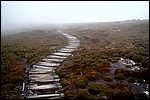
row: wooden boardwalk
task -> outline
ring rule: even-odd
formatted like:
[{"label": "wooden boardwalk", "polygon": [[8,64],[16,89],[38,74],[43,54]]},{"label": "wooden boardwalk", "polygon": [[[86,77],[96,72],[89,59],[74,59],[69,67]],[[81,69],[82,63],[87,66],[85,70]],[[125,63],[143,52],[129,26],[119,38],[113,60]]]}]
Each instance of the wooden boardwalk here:
[{"label": "wooden boardwalk", "polygon": [[71,56],[74,51],[79,47],[80,43],[80,42],[77,38],[77,37],[70,35],[66,33],[60,33],[63,35],[67,38],[68,38],[68,45],[65,46],[61,48],[55,52],[50,55],[46,56],[45,58],[41,59],[41,61],[34,65],[33,66],[29,73],[29,84],[27,86],[27,94],[26,99],[60,99],[64,98],[64,93],[60,92],[62,90],[62,86],[60,82],[60,79],[58,75],[56,75],[55,71],[56,67],[58,67],[67,57]]}]

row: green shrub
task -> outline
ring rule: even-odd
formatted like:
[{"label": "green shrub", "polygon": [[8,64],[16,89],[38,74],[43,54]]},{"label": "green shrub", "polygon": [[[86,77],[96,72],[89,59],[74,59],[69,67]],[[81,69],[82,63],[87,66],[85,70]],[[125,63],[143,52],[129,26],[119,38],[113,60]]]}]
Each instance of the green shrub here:
[{"label": "green shrub", "polygon": [[101,55],[101,59],[107,59],[107,56],[103,55]]},{"label": "green shrub", "polygon": [[14,76],[13,78],[12,76],[11,82],[14,84],[18,84],[22,82],[23,82],[24,79],[20,76]]},{"label": "green shrub", "polygon": [[142,67],[147,68],[145,67],[149,67],[149,57],[146,57],[144,60],[143,59],[141,63]]},{"label": "green shrub", "polygon": [[112,64],[113,63],[117,63],[119,61],[115,59],[111,59]]},{"label": "green shrub", "polygon": [[128,78],[127,81],[131,83],[134,83],[135,81],[135,79],[133,78]]},{"label": "green shrub", "polygon": [[103,76],[98,72],[90,72],[90,74],[89,72],[87,76],[86,74],[86,78],[89,80],[95,80]]},{"label": "green shrub", "polygon": [[135,93],[135,96],[139,99],[144,99],[142,100],[148,99],[147,95],[143,92],[137,92],[139,93]]},{"label": "green shrub", "polygon": [[109,67],[106,67],[102,68],[96,69],[99,73],[104,74],[110,72],[110,68]]},{"label": "green shrub", "polygon": [[124,71],[124,69],[122,68],[117,68],[114,73],[115,75],[119,73],[123,73]]},{"label": "green shrub", "polygon": [[63,67],[59,67],[55,70],[56,74],[58,74],[60,78],[62,78],[66,77],[64,74],[64,73],[66,69],[62,68]]},{"label": "green shrub", "polygon": [[75,95],[69,90],[68,90],[64,93],[65,95],[65,99],[75,99]]},{"label": "green shrub", "polygon": [[55,72],[56,72],[56,74],[60,75],[63,71],[61,67],[58,67]]},{"label": "green shrub", "polygon": [[82,89],[86,87],[86,82],[83,80],[78,80],[75,84],[76,87],[78,88],[82,88]]},{"label": "green shrub", "polygon": [[71,86],[67,85],[69,86],[65,86],[62,91],[65,93],[65,91],[69,90],[69,87]]},{"label": "green shrub", "polygon": [[113,79],[109,76],[105,76],[104,75],[103,80],[108,81],[112,81]]},{"label": "green shrub", "polygon": [[76,91],[76,95],[77,97],[75,98],[80,99],[87,99],[89,94],[86,90],[82,89],[77,89]]},{"label": "green shrub", "polygon": [[110,91],[112,92],[110,93],[111,95],[111,99],[134,99],[134,95],[133,95],[132,91],[126,90],[121,90],[115,89]]},{"label": "green shrub", "polygon": [[116,83],[112,83],[110,86],[111,89],[122,89],[120,90],[128,89],[128,86],[120,82],[114,82]]},{"label": "green shrub", "polygon": [[143,79],[138,79],[137,82],[140,83],[144,83]]},{"label": "green shrub", "polygon": [[116,74],[114,78],[120,80],[124,80],[125,78],[124,74],[120,73]]},{"label": "green shrub", "polygon": [[96,95],[101,93],[105,91],[107,89],[105,85],[104,84],[100,84],[97,83],[93,84],[89,87],[89,89],[88,90],[90,94]]},{"label": "green shrub", "polygon": [[14,90],[15,86],[15,84],[10,83],[5,85],[5,89],[12,90]]},{"label": "green shrub", "polygon": [[63,87],[67,86],[69,84],[67,80],[65,78],[61,78],[63,79],[60,79],[60,82]]},{"label": "green shrub", "polygon": [[130,70],[124,69],[124,72],[123,73],[125,77],[129,77],[132,76],[132,71]]},{"label": "green shrub", "polygon": [[129,77],[132,76],[132,71],[130,70],[125,69],[121,68],[119,68],[115,70],[114,74],[116,75],[116,74],[120,73],[124,74],[125,77]]}]

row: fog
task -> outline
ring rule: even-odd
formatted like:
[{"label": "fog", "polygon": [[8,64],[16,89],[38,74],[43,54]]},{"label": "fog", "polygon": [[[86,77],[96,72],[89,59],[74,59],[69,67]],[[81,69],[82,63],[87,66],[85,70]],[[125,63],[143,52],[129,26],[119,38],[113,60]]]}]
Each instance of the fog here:
[{"label": "fog", "polygon": [[149,19],[149,1],[1,1],[1,33],[3,33],[9,30],[13,30],[14,29],[16,30],[22,27],[34,27],[46,24],[51,24],[51,23],[55,24],[68,23],[76,23],[97,22],[103,22],[116,21],[120,21],[136,19]]}]

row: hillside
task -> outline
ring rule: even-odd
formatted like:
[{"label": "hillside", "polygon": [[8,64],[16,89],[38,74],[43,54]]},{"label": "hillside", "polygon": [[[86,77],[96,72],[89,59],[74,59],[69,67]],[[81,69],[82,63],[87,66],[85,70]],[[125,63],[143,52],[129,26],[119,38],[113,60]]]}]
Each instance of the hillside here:
[{"label": "hillside", "polygon": [[[148,88],[144,88],[150,83],[148,78],[149,74],[149,20],[135,20],[135,21],[113,22],[101,23],[75,24],[65,25],[63,31],[70,34],[77,36],[81,41],[81,45],[79,49],[74,53],[74,56],[69,59],[61,66],[57,69],[57,73],[62,77],[61,81],[64,87],[65,95],[67,99],[73,98],[72,99],[80,98],[89,99],[120,99],[147,98],[146,94],[142,91],[149,91]],[[133,60],[137,65],[131,66],[124,66],[118,62],[121,58],[128,59],[126,58]],[[139,68],[141,70],[133,69],[135,68]]]},{"label": "hillside", "polygon": [[[59,75],[61,83],[63,87],[63,91],[65,94],[65,99],[76,99],[80,98],[89,99],[134,99],[141,98],[148,99],[145,91],[149,91],[147,87],[149,87],[149,24],[149,20],[127,20],[129,21],[107,22],[88,23],[68,24],[61,24],[62,27],[52,28],[51,29],[45,28],[36,29],[30,31],[26,31],[15,34],[1,36],[1,87],[1,99],[18,99],[22,98],[21,94],[21,90],[22,82],[26,81],[26,69],[30,70],[31,66],[36,63],[40,61],[45,56],[50,54],[62,46],[66,45],[67,41],[65,37],[60,34],[58,34],[57,30],[61,30],[62,32],[70,34],[77,37],[80,41],[81,45],[73,54],[73,56],[71,56],[63,62],[63,64],[56,69],[56,73]],[[135,65],[125,65],[119,62],[122,59],[129,59],[135,62]]]}]

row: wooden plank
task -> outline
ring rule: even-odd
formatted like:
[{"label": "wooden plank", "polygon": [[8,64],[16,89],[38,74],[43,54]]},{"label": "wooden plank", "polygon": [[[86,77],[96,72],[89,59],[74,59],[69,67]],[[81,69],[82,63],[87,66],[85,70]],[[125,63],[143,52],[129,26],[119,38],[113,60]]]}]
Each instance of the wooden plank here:
[{"label": "wooden plank", "polygon": [[57,63],[52,63],[44,62],[41,62],[37,63],[37,65],[46,66],[53,67],[51,66],[56,67],[60,65],[61,64]]},{"label": "wooden plank", "polygon": [[66,53],[56,52],[58,53],[53,53],[53,55],[64,56],[70,56],[72,54],[70,53]]},{"label": "wooden plank", "polygon": [[49,74],[32,74],[28,76],[31,77],[37,77],[46,76],[50,77],[59,78],[59,75],[54,74],[56,75],[52,75],[48,73]]},{"label": "wooden plank", "polygon": [[26,98],[30,99],[43,98],[58,97],[64,97],[64,93],[59,93],[61,94],[49,94],[39,95],[35,95],[27,96]]},{"label": "wooden plank", "polygon": [[45,70],[41,71],[30,71],[29,74],[42,74],[51,73],[55,72],[55,70],[51,71],[45,71],[47,70],[43,71]]},{"label": "wooden plank", "polygon": [[35,71],[45,71],[52,72],[54,70],[52,69],[45,69],[35,68],[30,70],[34,72]]},{"label": "wooden plank", "polygon": [[61,80],[59,79],[50,79],[48,80],[32,80],[29,82],[34,83],[44,83],[55,82],[59,82]]},{"label": "wooden plank", "polygon": [[33,90],[48,90],[59,89],[63,87],[59,84],[47,84],[49,85],[45,85],[33,86],[29,86],[28,89]]},{"label": "wooden plank", "polygon": [[38,69],[49,69],[47,70],[52,69],[53,69],[53,70],[57,68],[55,67],[44,66],[36,65],[31,66],[35,69],[35,68]]},{"label": "wooden plank", "polygon": [[65,46],[65,48],[72,49],[76,49],[78,47],[67,45],[69,46]]},{"label": "wooden plank", "polygon": [[57,75],[52,76],[48,75],[43,75],[45,74],[39,75],[38,74],[36,75],[29,76],[30,81],[31,80],[35,80],[38,79],[36,80],[42,79],[43,81],[43,79],[47,80],[52,79],[58,79],[60,77]]},{"label": "wooden plank", "polygon": [[23,81],[22,92],[23,92],[25,88],[25,83]]},{"label": "wooden plank", "polygon": [[63,59],[55,59],[57,58],[53,59],[55,58],[48,59],[50,58],[45,58],[40,61],[51,62],[55,62],[60,63],[64,61]]},{"label": "wooden plank", "polygon": [[68,53],[74,52],[74,48],[73,50],[58,50],[59,52]]},{"label": "wooden plank", "polygon": [[54,55],[50,55],[45,58],[52,58],[63,59],[63,60],[67,58],[67,57],[60,56]]}]

